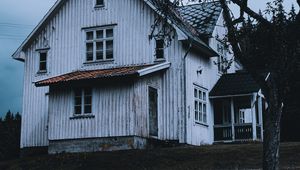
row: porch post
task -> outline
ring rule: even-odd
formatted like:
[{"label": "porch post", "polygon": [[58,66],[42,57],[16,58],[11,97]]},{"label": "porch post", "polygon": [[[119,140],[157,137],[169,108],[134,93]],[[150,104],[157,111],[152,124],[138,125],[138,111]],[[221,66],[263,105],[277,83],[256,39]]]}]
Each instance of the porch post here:
[{"label": "porch post", "polygon": [[235,139],[235,131],[234,124],[235,120],[234,115],[234,104],[233,97],[230,98],[231,110],[231,119],[232,133],[232,141],[236,140]]},{"label": "porch post", "polygon": [[257,140],[257,136],[256,129],[257,131],[256,126],[256,104],[255,106],[256,99],[256,95],[255,92],[252,96],[251,100],[251,104],[252,120],[252,128],[253,136],[253,140]]},{"label": "porch post", "polygon": [[262,97],[259,97],[258,104],[259,119],[259,124],[261,128],[260,134],[261,132],[261,139],[263,142],[263,109],[265,108],[262,108]]}]

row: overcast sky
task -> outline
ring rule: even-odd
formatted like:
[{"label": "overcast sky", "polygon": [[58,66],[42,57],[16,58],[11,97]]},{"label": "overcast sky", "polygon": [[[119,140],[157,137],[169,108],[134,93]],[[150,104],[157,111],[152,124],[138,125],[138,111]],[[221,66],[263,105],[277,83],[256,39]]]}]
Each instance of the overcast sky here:
[{"label": "overcast sky", "polygon": [[[23,76],[23,63],[11,59],[11,56],[21,43],[37,24],[55,2],[57,0],[0,0],[0,116],[5,114],[9,109],[14,112],[22,112],[22,98]],[[257,11],[260,9],[264,9],[266,4],[267,0],[250,0],[251,3],[250,6]],[[285,0],[285,8],[290,9],[292,3],[295,3],[295,0]]]}]

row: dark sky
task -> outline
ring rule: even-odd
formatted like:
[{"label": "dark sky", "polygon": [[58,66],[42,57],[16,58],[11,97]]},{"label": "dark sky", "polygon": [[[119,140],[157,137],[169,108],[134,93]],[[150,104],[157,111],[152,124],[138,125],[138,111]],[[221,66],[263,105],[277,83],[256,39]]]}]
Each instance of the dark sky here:
[{"label": "dark sky", "polygon": [[23,63],[14,60],[10,57],[26,37],[32,30],[37,23],[39,22],[56,0],[0,0],[0,116],[6,113],[9,109],[15,112],[22,112],[22,98],[23,76]]},{"label": "dark sky", "polygon": [[[18,47],[26,37],[30,33],[34,27],[42,18],[54,3],[57,0],[0,0],[0,117],[6,113],[9,109],[14,112],[22,112],[22,98],[23,76],[23,63],[12,59],[11,56]],[[252,9],[253,8],[256,10],[265,8],[265,4],[269,0],[250,0]],[[295,3],[295,0],[285,0],[284,4],[286,9],[290,9],[292,3]]]}]

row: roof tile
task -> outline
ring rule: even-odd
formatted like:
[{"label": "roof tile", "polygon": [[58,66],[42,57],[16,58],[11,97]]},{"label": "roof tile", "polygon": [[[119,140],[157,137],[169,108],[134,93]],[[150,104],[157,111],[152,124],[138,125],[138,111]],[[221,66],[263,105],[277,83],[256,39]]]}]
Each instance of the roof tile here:
[{"label": "roof tile", "polygon": [[116,77],[127,76],[137,74],[139,70],[140,70],[153,66],[153,64],[149,64],[147,65],[141,65],[129,66],[121,67],[106,69],[93,70],[83,71],[77,71],[58,76],[50,78],[45,80],[39,81],[34,84],[37,86],[47,86],[56,84],[69,82],[83,80],[97,79],[101,78]]}]

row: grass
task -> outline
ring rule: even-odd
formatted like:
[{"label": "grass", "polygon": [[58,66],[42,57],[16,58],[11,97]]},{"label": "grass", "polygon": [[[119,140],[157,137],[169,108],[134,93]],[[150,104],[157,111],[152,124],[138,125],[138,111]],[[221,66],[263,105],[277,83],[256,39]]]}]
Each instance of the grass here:
[{"label": "grass", "polygon": [[[241,145],[219,145],[196,147],[187,146],[183,147],[165,148],[150,150],[138,150],[124,151],[108,152],[90,153],[72,154],[50,155],[46,155],[35,157],[31,157],[5,162],[0,162],[0,169],[43,169],[41,170],[50,169],[56,170],[61,169],[75,170],[76,169],[106,169],[110,170],[127,169],[135,169],[139,170],[144,169],[161,169],[166,170],[189,169],[261,169],[262,165],[262,144],[243,144]],[[281,146],[281,169],[300,169],[300,143],[283,143]]]}]

